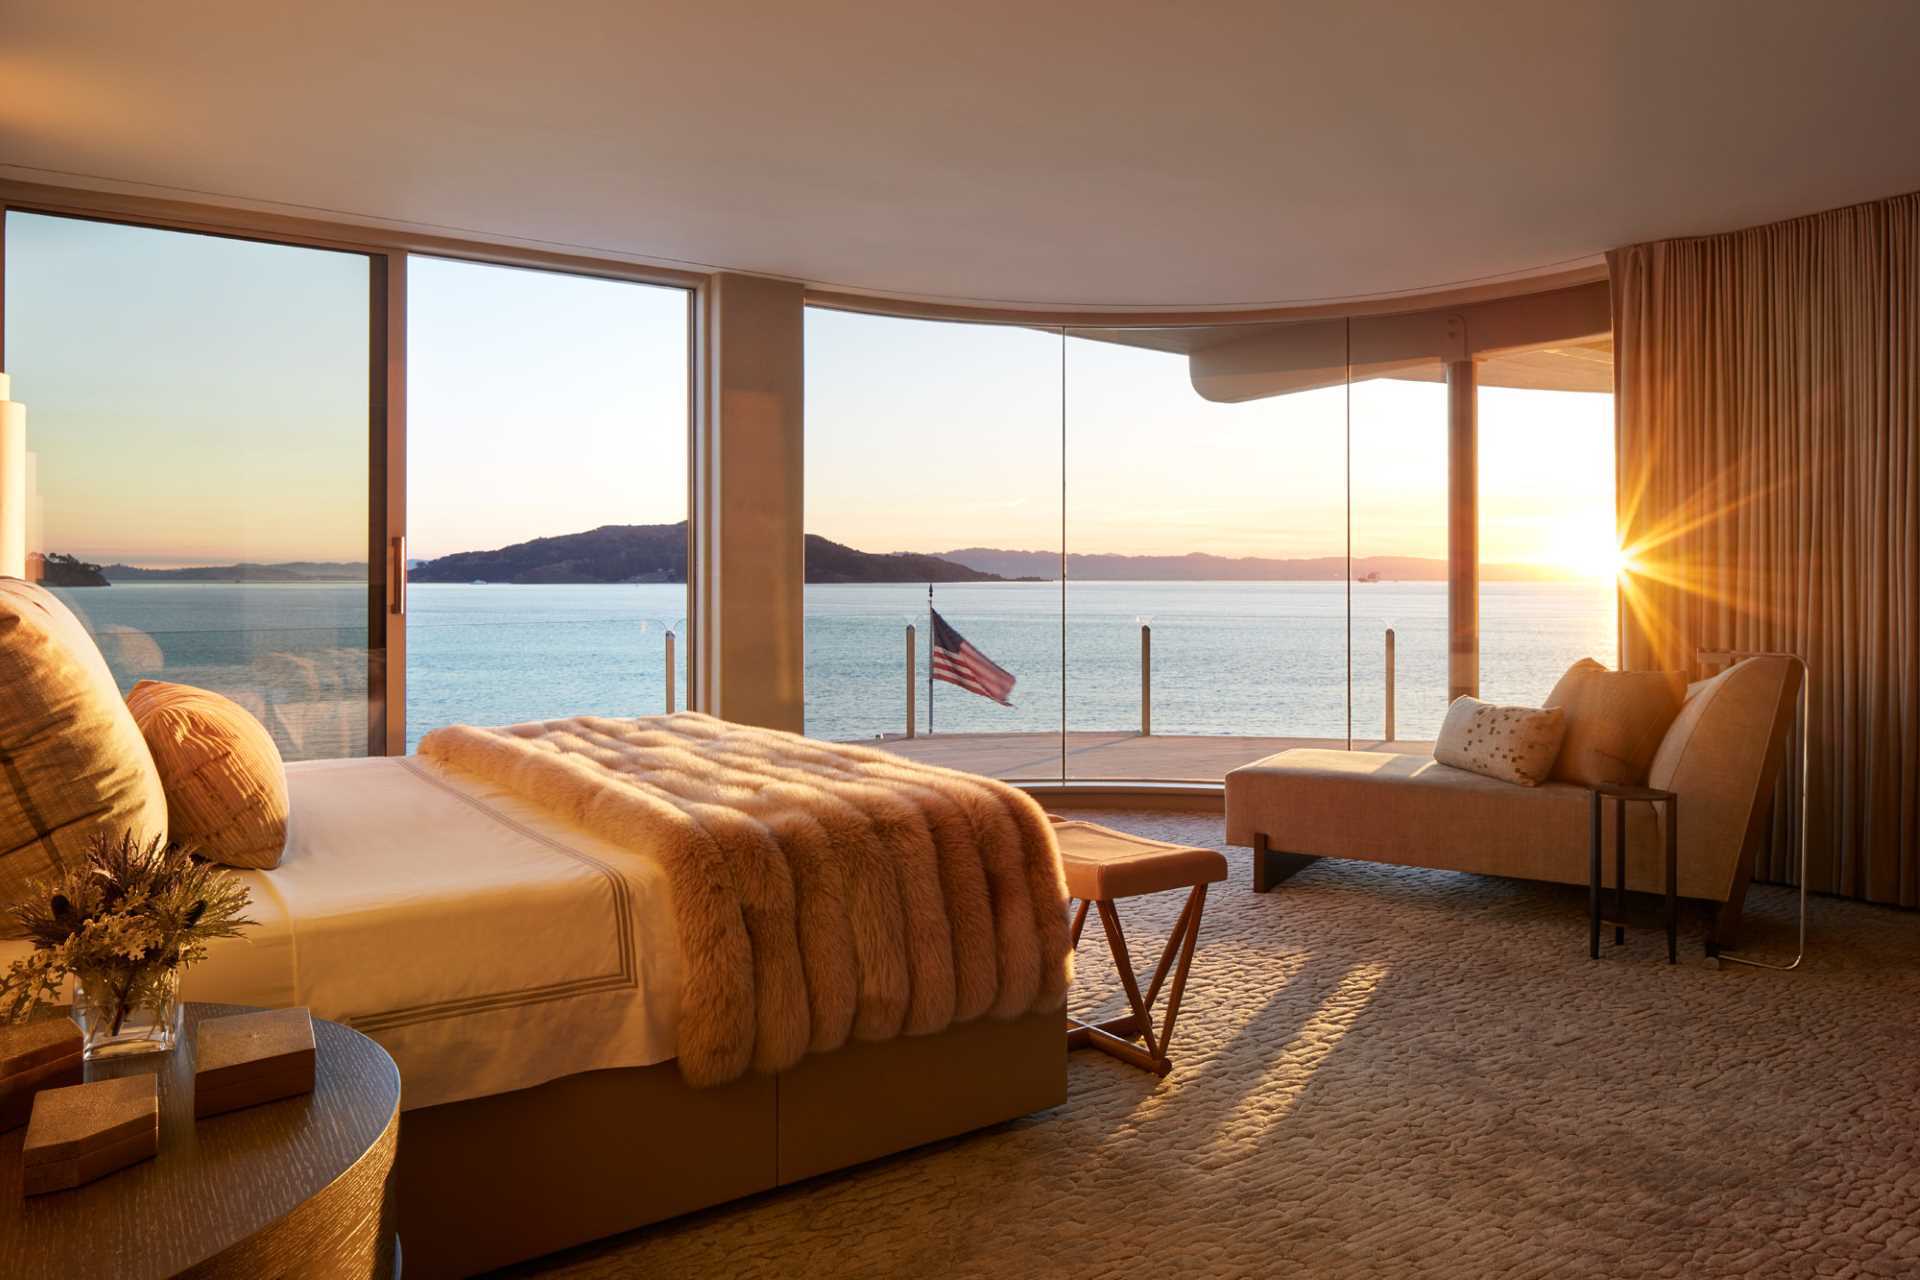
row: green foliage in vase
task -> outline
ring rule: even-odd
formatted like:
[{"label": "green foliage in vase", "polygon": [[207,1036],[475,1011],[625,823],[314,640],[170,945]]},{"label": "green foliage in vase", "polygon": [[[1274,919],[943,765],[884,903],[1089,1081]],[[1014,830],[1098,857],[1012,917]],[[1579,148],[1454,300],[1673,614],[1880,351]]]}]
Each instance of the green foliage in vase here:
[{"label": "green foliage in vase", "polygon": [[116,840],[102,832],[94,837],[79,865],[57,867],[57,876],[32,886],[25,900],[8,910],[16,929],[37,948],[0,978],[0,1022],[23,1022],[42,1004],[59,1001],[66,978],[74,974],[91,990],[104,987],[114,1007],[114,1033],[130,1011],[156,1004],[170,973],[205,958],[210,940],[235,937],[256,923],[243,914],[250,900],[246,885],[230,873],[195,857],[191,850],[157,839],[143,844],[129,832]]}]

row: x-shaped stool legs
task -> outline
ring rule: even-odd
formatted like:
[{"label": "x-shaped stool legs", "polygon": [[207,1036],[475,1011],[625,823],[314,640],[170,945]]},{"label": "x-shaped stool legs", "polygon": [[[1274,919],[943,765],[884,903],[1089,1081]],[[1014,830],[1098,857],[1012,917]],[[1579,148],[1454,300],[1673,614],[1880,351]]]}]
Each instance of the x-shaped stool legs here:
[{"label": "x-shaped stool legs", "polygon": [[[1135,975],[1113,899],[1078,900],[1070,938],[1076,951],[1091,906],[1096,906],[1132,1013],[1098,1023],[1087,1023],[1068,1015],[1068,1049],[1090,1046],[1163,1077],[1172,1069],[1168,1053],[1198,936],[1207,887],[1204,883],[1194,886],[1160,957],[1143,1000]],[[1151,1011],[1171,968],[1173,973],[1163,1028],[1156,1034]],[[1144,1041],[1144,1049],[1132,1040]]]}]

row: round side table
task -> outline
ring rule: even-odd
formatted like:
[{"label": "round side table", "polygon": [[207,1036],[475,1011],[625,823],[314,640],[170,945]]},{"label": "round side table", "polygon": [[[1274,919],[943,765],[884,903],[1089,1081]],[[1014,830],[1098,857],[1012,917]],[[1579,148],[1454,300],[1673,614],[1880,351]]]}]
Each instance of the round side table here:
[{"label": "round side table", "polygon": [[157,1157],[73,1189],[26,1198],[21,1194],[24,1127],[0,1136],[0,1275],[19,1278],[168,1277],[190,1272],[194,1277],[394,1277],[399,1270],[393,1174],[399,1127],[400,1076],[390,1056],[371,1039],[338,1024],[315,1018],[316,1086],[313,1093],[194,1121],[192,1094],[196,1027],[204,1019],[255,1011],[238,1005],[185,1004],[179,1041],[172,1052],[88,1063],[86,1080],[157,1073],[160,1135]]}]

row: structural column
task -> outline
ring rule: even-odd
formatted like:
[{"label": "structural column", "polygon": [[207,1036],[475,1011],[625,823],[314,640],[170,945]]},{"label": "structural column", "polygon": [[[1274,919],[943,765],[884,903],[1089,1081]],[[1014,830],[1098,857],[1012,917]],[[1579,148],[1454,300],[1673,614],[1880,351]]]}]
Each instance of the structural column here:
[{"label": "structural column", "polygon": [[725,272],[714,277],[700,296],[701,361],[695,432],[690,573],[695,614],[690,670],[693,707],[734,721],[797,732],[803,728],[804,628],[803,352],[804,292],[799,284]]},{"label": "structural column", "polygon": [[1448,700],[1480,694],[1477,442],[1477,397],[1474,361],[1466,359],[1446,363],[1448,411],[1448,489],[1449,535],[1448,621],[1449,649]]}]

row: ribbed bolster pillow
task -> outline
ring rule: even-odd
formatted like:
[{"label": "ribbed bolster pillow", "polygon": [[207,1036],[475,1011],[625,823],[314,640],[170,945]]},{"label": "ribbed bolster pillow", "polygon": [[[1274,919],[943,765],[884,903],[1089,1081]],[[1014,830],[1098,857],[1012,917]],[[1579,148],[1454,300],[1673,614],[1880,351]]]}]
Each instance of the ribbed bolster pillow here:
[{"label": "ribbed bolster pillow", "polygon": [[220,694],[189,686],[143,679],[130,691],[126,701],[148,745],[165,791],[170,831],[175,841],[190,846],[210,860],[241,868],[277,867],[285,848],[289,805],[284,766],[278,750],[264,726],[241,706]]}]

